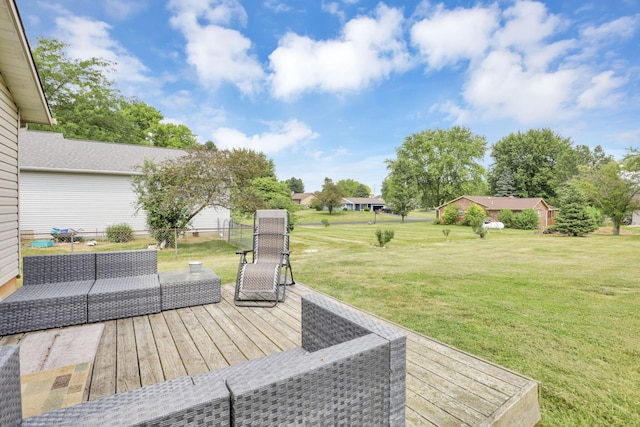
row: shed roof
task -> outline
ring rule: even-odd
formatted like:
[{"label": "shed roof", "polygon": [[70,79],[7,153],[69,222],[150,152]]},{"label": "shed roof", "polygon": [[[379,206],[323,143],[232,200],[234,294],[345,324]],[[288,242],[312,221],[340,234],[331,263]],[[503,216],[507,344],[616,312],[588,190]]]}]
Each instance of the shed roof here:
[{"label": "shed roof", "polygon": [[20,141],[19,164],[20,170],[38,170],[132,175],[141,173],[136,167],[143,165],[145,159],[151,160],[157,163],[165,160],[178,158],[186,154],[185,150],[128,144],[66,139],[61,133],[24,130],[20,130]]},{"label": "shed roof", "polygon": [[33,59],[29,45],[19,13],[14,0],[0,0],[0,75],[11,92],[12,98],[19,109],[20,117],[23,122],[50,124],[54,123]]}]

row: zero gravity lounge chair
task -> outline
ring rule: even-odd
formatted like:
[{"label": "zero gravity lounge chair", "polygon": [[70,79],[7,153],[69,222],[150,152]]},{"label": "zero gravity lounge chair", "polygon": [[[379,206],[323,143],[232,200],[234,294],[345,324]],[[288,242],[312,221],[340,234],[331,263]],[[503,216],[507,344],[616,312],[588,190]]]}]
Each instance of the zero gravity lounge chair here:
[{"label": "zero gravity lounge chair", "polygon": [[[286,286],[295,284],[289,258],[289,233],[288,210],[257,210],[254,217],[253,250],[236,251],[240,258],[234,299],[235,305],[250,306],[274,306],[280,301],[284,301]],[[246,255],[252,251],[252,263],[248,262]]]}]

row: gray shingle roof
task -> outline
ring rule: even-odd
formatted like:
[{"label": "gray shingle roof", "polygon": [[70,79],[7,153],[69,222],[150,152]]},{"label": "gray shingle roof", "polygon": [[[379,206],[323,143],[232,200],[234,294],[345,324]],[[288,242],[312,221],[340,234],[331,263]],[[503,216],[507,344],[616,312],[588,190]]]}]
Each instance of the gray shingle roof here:
[{"label": "gray shingle roof", "polygon": [[19,139],[19,166],[21,170],[59,170],[85,172],[123,174],[136,174],[138,166],[143,164],[144,159],[148,159],[157,163],[165,160],[177,158],[187,153],[183,150],[136,145],[68,139],[64,138],[61,133],[24,130],[20,130]]}]

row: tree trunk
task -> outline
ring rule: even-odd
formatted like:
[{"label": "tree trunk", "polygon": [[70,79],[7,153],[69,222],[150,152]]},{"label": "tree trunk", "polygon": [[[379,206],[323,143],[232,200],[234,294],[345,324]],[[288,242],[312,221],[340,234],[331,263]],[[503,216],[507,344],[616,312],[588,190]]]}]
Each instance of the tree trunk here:
[{"label": "tree trunk", "polygon": [[613,224],[613,230],[612,234],[615,235],[619,235],[620,233],[620,224],[614,221]]}]

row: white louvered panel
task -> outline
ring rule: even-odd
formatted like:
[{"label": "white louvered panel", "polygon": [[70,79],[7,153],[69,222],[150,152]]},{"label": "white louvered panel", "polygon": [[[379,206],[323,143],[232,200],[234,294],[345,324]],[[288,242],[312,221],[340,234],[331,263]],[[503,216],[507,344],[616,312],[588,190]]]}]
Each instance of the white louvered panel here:
[{"label": "white louvered panel", "polygon": [[[21,175],[20,190],[20,230],[31,230],[38,234],[47,234],[53,228],[64,228],[83,229],[83,234],[89,235],[95,232],[104,232],[109,225],[127,223],[136,231],[147,229],[145,212],[141,211],[136,215],[135,210],[136,196],[132,189],[129,177],[120,175],[61,173],[23,171]],[[230,218],[229,210],[225,208],[207,208],[192,221],[195,228],[204,229],[216,228]]]},{"label": "white louvered panel", "polygon": [[102,175],[67,173],[54,173],[23,171],[21,175],[20,190],[20,224],[22,230],[32,230],[36,232],[48,232],[52,228],[63,228],[84,229],[83,233],[102,232],[107,226],[119,223],[127,223],[135,230],[145,229],[145,216],[142,212],[136,216],[134,206],[136,198],[131,188],[129,177],[117,175]]}]

